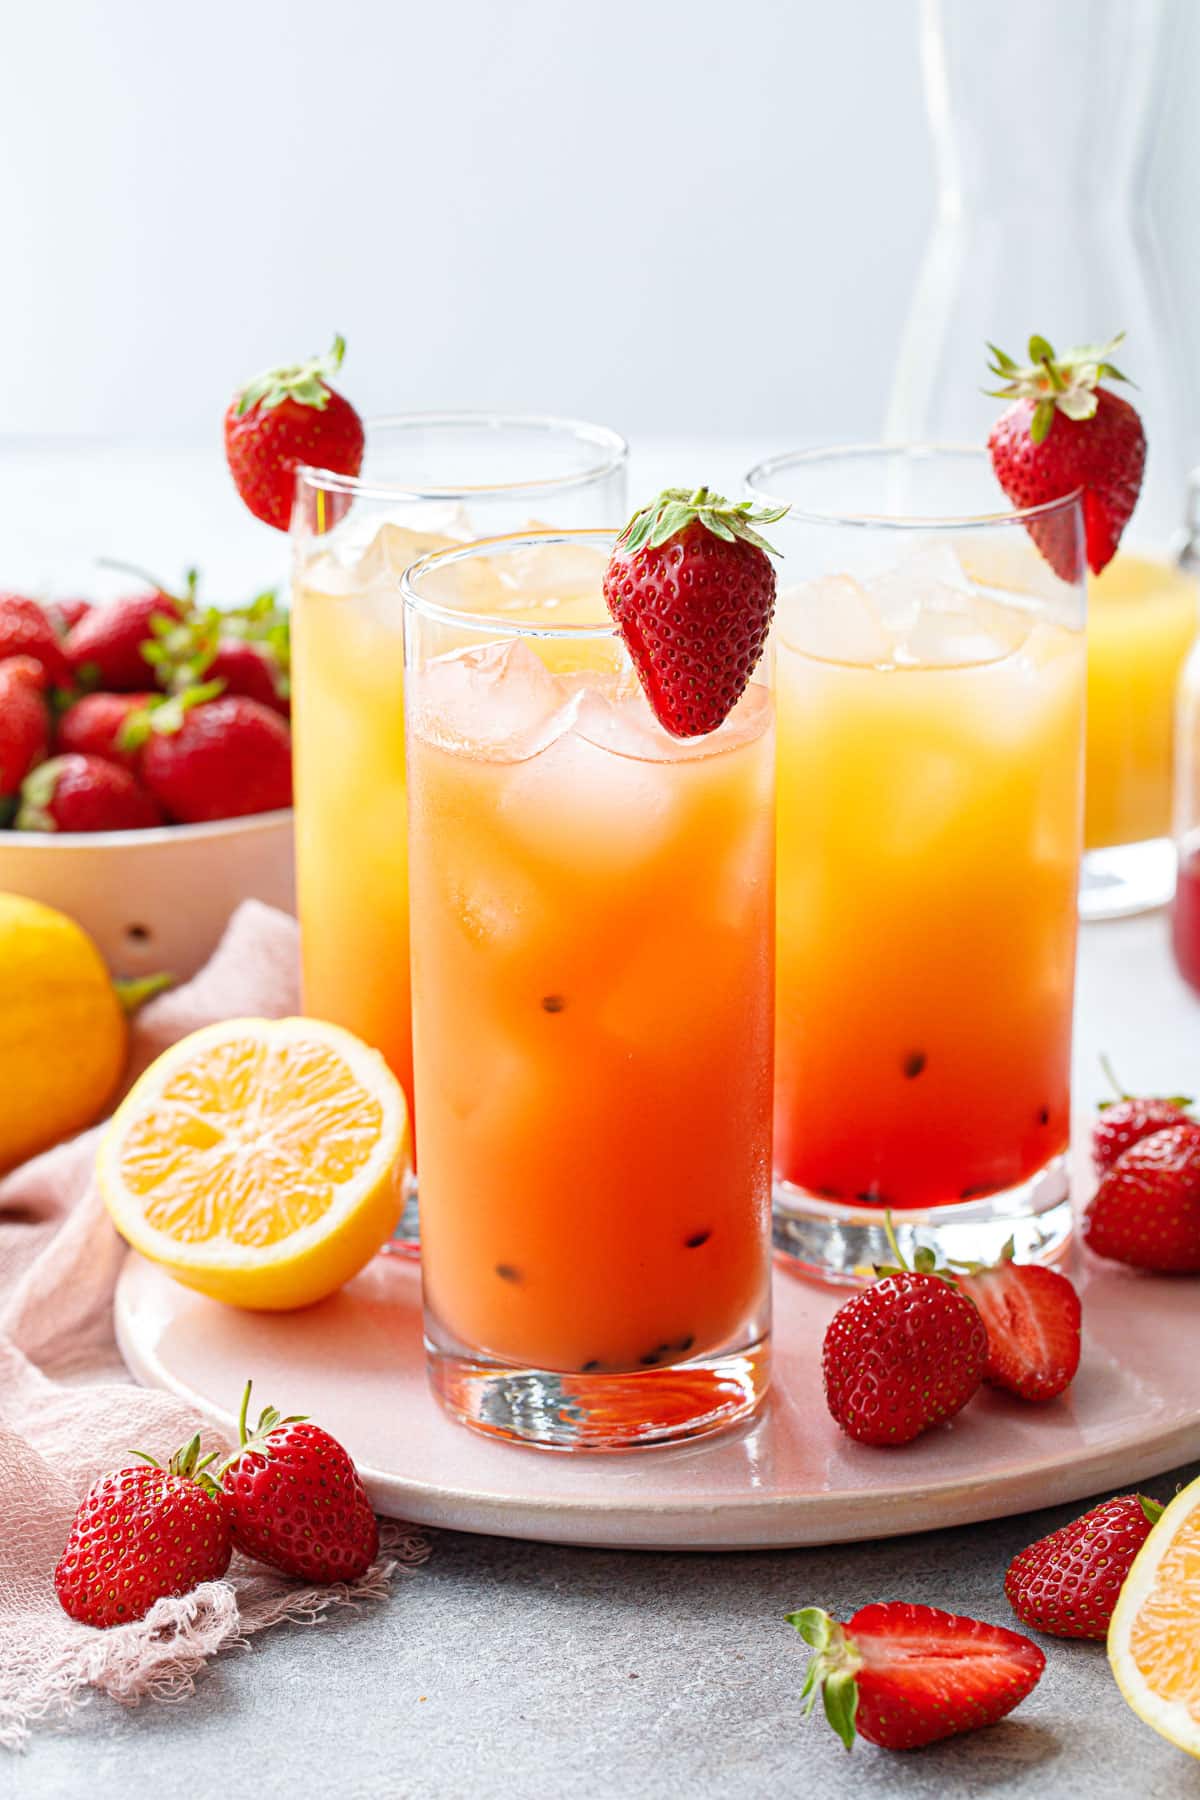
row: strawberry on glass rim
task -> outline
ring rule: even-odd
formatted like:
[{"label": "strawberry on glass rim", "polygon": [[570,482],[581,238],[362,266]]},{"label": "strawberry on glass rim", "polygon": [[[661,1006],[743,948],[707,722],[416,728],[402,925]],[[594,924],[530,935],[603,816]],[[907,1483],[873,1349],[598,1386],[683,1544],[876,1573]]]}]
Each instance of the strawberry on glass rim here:
[{"label": "strawberry on glass rim", "polygon": [[[1141,419],[1131,403],[1100,384],[1102,380],[1129,381],[1110,359],[1125,334],[1120,333],[1103,346],[1080,345],[1058,356],[1045,338],[1035,335],[1028,342],[1029,363],[1023,366],[992,344],[990,370],[1002,383],[991,395],[1013,401],[992,427],[988,442],[993,468],[1003,490],[1015,507],[1028,508],[1062,500],[1077,491],[1081,494],[1087,564],[1097,576],[1111,561],[1140,494],[1147,445]],[[1073,538],[1059,519],[1031,520],[1029,533],[1060,579],[1073,582],[1080,576]]]},{"label": "strawberry on glass rim", "polygon": [[338,335],[327,355],[265,372],[236,393],[225,414],[224,433],[227,460],[237,491],[255,517],[283,532],[290,526],[296,468],[304,464],[352,477],[360,472],[365,442],[363,423],[355,408],[330,385],[330,378],[339,371],[345,352],[345,339]]},{"label": "strawberry on glass rim", "polygon": [[779,521],[789,509],[787,505],[753,510],[750,501],[733,503],[703,487],[666,489],[632,517],[617,542],[603,578],[605,600],[655,716],[670,734],[685,739],[713,732],[725,721],[743,694],[761,658],[773,618],[776,588],[773,549],[754,528]]}]

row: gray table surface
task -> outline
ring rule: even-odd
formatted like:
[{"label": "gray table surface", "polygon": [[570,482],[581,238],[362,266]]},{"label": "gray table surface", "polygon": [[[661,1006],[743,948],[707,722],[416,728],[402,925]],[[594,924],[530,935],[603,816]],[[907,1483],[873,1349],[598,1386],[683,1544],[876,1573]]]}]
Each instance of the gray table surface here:
[{"label": "gray table surface", "polygon": [[[128,1711],[100,1697],[63,1726],[38,1729],[29,1752],[0,1763],[0,1795],[121,1800],[136,1792],[160,1800],[325,1795],[410,1800],[665,1800],[684,1795],[750,1800],[769,1795],[1004,1795],[1012,1800],[1091,1800],[1129,1791],[1144,1800],[1180,1800],[1200,1794],[1200,1767],[1137,1721],[1116,1693],[1101,1645],[1044,1640],[1049,1662],[1038,1690],[997,1727],[915,1753],[892,1755],[861,1743],[849,1757],[820,1718],[805,1722],[798,1703],[806,1651],[781,1615],[803,1603],[820,1603],[843,1617],[873,1598],[905,1598],[1011,1624],[1001,1585],[1007,1560],[1025,1543],[1083,1509],[1074,1507],[948,1532],[834,1549],[735,1555],[653,1555],[570,1549],[444,1533],[424,1570],[397,1584],[389,1600],[359,1611],[340,1610],[313,1627],[280,1627],[210,1665],[189,1702]],[[1198,1466],[1145,1484],[1161,1498],[1200,1472]]]}]

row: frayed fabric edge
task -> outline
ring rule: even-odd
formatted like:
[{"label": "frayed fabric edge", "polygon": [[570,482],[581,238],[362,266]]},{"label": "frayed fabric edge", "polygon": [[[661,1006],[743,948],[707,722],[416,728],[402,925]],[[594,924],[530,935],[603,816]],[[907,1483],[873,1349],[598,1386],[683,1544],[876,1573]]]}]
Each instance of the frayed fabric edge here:
[{"label": "frayed fabric edge", "polygon": [[[104,1631],[82,1625],[75,1628],[86,1637],[62,1651],[36,1674],[28,1669],[0,1677],[0,1748],[21,1752],[29,1745],[32,1725],[50,1719],[67,1719],[92,1701],[97,1691],[130,1708],[149,1698],[161,1704],[176,1704],[193,1695],[200,1670],[217,1653],[248,1648],[250,1637],[281,1623],[316,1625],[330,1608],[386,1599],[396,1574],[411,1575],[431,1555],[432,1544],[422,1532],[398,1521],[380,1521],[380,1556],[357,1582],[286,1589],[264,1598],[248,1599],[249,1617],[240,1614],[236,1581],[205,1582],[188,1595],[160,1600],[143,1620]],[[247,1561],[245,1572],[261,1577],[267,1571]]]}]

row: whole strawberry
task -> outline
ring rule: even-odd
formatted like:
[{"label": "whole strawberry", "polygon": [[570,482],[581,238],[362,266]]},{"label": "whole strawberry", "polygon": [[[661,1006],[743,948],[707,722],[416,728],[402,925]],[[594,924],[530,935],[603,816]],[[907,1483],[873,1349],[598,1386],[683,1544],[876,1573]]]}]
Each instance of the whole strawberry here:
[{"label": "whole strawberry", "polygon": [[79,1506],[54,1575],[56,1593],[65,1613],[82,1623],[105,1628],[141,1619],[161,1597],[186,1594],[202,1582],[220,1579],[228,1569],[232,1548],[231,1527],[223,1495],[206,1471],[216,1452],[201,1459],[198,1435],[172,1457],[165,1469],[148,1456],[142,1463],[101,1477],[91,1486]]},{"label": "whole strawberry", "polygon": [[[1078,346],[1058,357],[1045,339],[1035,335],[1028,343],[1029,365],[1021,366],[993,345],[991,370],[1003,383],[994,393],[1013,402],[992,427],[988,445],[997,478],[1014,507],[1035,507],[1081,491],[1087,564],[1096,575],[1111,561],[1139,496],[1147,446],[1140,417],[1127,400],[1099,385],[1100,379],[1127,380],[1109,359],[1124,335],[1120,334],[1104,346]],[[1074,582],[1081,573],[1069,529],[1060,517],[1030,521],[1029,532],[1060,578]]]},{"label": "whole strawberry", "polygon": [[211,658],[203,668],[204,681],[220,680],[227,694],[250,698],[286,717],[291,714],[286,682],[268,647],[235,637],[221,637]]},{"label": "whole strawberry", "polygon": [[248,1382],[243,1398],[239,1426],[239,1450],[223,1464],[220,1476],[237,1548],[244,1554],[294,1576],[316,1583],[355,1580],[368,1569],[378,1551],[378,1526],[356,1468],[345,1449],[326,1431],[299,1416],[283,1418],[270,1406],[263,1411],[252,1434],[246,1432],[251,1386]]},{"label": "whole strawberry", "polygon": [[908,1750],[991,1724],[1008,1714],[1034,1689],[1045,1667],[1045,1654],[1031,1640],[1011,1630],[916,1603],[888,1602],[861,1607],[844,1626],[816,1607],[786,1616],[813,1651],[802,1693],[810,1714],[819,1694],[829,1723],[849,1750],[858,1736],[889,1750]]},{"label": "whole strawberry", "polygon": [[0,593],[0,661],[21,657],[33,658],[44,670],[47,684],[51,686],[69,686],[73,677],[49,615],[36,600],[14,593]]},{"label": "whole strawberry", "polygon": [[121,743],[141,747],[137,770],[143,783],[170,819],[182,823],[206,822],[287,808],[292,804],[291,736],[287,724],[274,711],[242,696],[208,697],[211,689],[203,687],[131,718],[122,731]]},{"label": "whole strawberry", "polygon": [[355,477],[361,468],[365,440],[362,421],[352,405],[328,383],[340,368],[346,344],[338,335],[328,356],[269,371],[255,379],[237,394],[224,415],[225,452],[233,480],[244,503],[256,517],[279,530],[289,529],[297,466],[308,465]]},{"label": "whole strawberry", "polygon": [[1149,1272],[1200,1273],[1200,1123],[1189,1121],[1153,1132],[1122,1153],[1102,1177],[1085,1213],[1082,1227],[1085,1244],[1096,1254]]},{"label": "whole strawberry", "polygon": [[899,1263],[840,1307],[828,1325],[823,1342],[823,1374],[828,1409],[842,1430],[859,1442],[880,1447],[906,1444],[937,1423],[955,1415],[979,1389],[988,1363],[988,1336],[977,1308],[946,1276],[933,1272],[933,1252],[919,1249],[912,1270]]},{"label": "whole strawberry", "polygon": [[666,730],[683,739],[717,730],[742,696],[763,653],[774,612],[776,578],[769,547],[753,527],[781,519],[787,507],[751,512],[749,501],[733,504],[703,488],[666,490],[631,518],[615,547],[603,581],[605,599],[654,713]]},{"label": "whole strawberry", "polygon": [[1011,1562],[1005,1578],[1005,1594],[1021,1623],[1054,1636],[1104,1639],[1122,1586],[1136,1556],[1164,1508],[1141,1494],[1128,1494],[1108,1500],[1020,1552]]},{"label": "whole strawberry", "polygon": [[1081,1350],[1081,1304],[1071,1280],[1060,1271],[1035,1263],[1018,1263],[1013,1260],[1014,1245],[1010,1238],[997,1265],[956,1266],[956,1281],[961,1291],[976,1305],[987,1332],[988,1356],[984,1380],[1032,1402],[1044,1402],[1062,1393],[1077,1374]]},{"label": "whole strawberry", "polygon": [[33,658],[21,656],[0,662],[0,800],[8,799],[18,792],[27,774],[48,752],[50,734],[50,721],[43,693],[46,678],[43,666]]},{"label": "whole strawberry", "polygon": [[1093,1128],[1092,1145],[1093,1162],[1097,1172],[1104,1173],[1125,1150],[1155,1132],[1179,1124],[1188,1118],[1187,1109],[1194,1103],[1189,1096],[1143,1097],[1131,1095],[1123,1089],[1106,1058],[1101,1058],[1101,1063],[1118,1096],[1115,1100],[1100,1102],[1098,1120]]},{"label": "whole strawberry", "polygon": [[119,692],[144,690],[151,675],[151,666],[144,654],[144,647],[154,641],[154,622],[178,619],[188,602],[160,591],[150,591],[95,604],[70,630],[62,646],[79,685]]},{"label": "whole strawberry", "polygon": [[58,751],[102,758],[133,771],[137,761],[137,749],[122,747],[122,734],[129,718],[162,700],[162,696],[147,692],[121,693],[98,692],[84,695],[70,705],[59,717],[55,734],[55,747]]},{"label": "whole strawberry", "polygon": [[21,804],[15,820],[17,830],[82,833],[146,829],[161,825],[165,821],[157,804],[128,770],[95,755],[67,754],[42,763],[27,776],[21,790]]},{"label": "whole strawberry", "polygon": [[[218,683],[220,692],[252,698],[287,717],[290,713],[288,669],[290,642],[286,617],[273,611],[274,595],[263,595],[242,612],[223,612],[213,609],[193,614],[160,634],[149,652],[159,683],[173,693],[182,693],[202,683]],[[277,627],[268,623],[279,618]]]}]

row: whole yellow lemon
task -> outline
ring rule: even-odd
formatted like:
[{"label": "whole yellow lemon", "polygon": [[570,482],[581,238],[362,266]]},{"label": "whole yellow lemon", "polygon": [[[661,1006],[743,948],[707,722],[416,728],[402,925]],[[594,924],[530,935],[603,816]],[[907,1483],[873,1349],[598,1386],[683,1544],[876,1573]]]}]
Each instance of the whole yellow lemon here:
[{"label": "whole yellow lemon", "polygon": [[0,892],[0,1173],[97,1121],[113,1098],[127,1060],[128,1038],[126,1015],[98,949],[84,931],[68,917],[36,901]]}]

